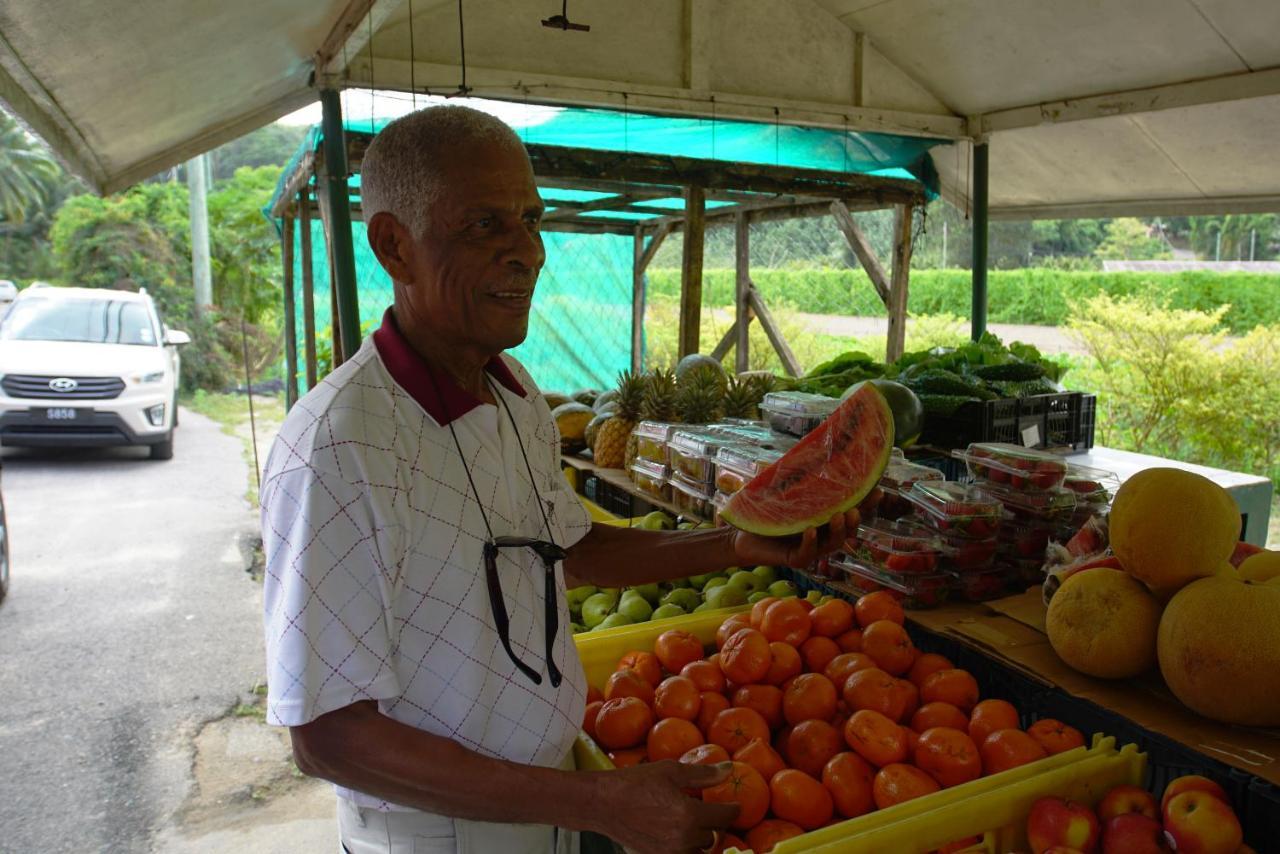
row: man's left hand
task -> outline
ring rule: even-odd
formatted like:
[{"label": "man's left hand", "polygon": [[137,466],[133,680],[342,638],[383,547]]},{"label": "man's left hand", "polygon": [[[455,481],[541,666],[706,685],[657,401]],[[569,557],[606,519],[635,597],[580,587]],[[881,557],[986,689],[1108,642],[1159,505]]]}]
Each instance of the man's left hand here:
[{"label": "man's left hand", "polygon": [[784,565],[797,568],[805,568],[818,558],[843,547],[847,537],[854,533],[861,521],[858,509],[852,509],[844,513],[833,516],[828,523],[820,528],[809,528],[799,535],[788,537],[769,537],[736,530],[733,536],[733,548],[740,566],[767,565]]}]

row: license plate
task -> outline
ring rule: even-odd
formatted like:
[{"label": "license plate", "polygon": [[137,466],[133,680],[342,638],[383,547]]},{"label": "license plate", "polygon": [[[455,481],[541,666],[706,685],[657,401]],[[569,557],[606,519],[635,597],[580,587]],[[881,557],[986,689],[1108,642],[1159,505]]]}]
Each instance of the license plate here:
[{"label": "license plate", "polygon": [[70,407],[50,407],[45,410],[45,415],[48,421],[72,421],[77,419],[78,415],[78,409]]}]

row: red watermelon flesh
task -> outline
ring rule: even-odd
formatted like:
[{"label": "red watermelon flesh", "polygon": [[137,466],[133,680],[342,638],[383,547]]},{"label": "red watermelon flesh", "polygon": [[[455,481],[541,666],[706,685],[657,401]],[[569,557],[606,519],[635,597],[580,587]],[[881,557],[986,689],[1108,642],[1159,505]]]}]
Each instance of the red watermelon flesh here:
[{"label": "red watermelon flesh", "polygon": [[858,505],[876,486],[888,462],[894,441],[894,417],[886,399],[870,382],[860,384],[824,422],[804,437],[799,443],[733,495],[720,517],[739,529],[767,536],[787,536],[827,523],[832,516]]}]

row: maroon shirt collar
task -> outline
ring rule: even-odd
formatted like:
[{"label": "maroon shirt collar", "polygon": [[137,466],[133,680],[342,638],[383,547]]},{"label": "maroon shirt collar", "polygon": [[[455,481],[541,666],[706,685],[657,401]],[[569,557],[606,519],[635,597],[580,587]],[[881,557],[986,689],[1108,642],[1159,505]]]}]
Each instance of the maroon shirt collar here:
[{"label": "maroon shirt collar", "polygon": [[[439,424],[445,426],[483,403],[457,384],[450,374],[430,365],[414,350],[399,329],[390,308],[384,314],[383,323],[372,335],[375,347],[393,379]],[[507,389],[522,398],[526,397],[526,391],[500,356],[493,356],[486,365],[485,370]]]}]

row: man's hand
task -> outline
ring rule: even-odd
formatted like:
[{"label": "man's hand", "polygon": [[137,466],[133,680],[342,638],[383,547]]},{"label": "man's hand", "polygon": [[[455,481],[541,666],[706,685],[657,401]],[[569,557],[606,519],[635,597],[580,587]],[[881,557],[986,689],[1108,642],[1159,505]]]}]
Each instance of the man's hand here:
[{"label": "man's hand", "polygon": [[713,765],[687,765],[668,760],[600,774],[603,795],[601,803],[606,810],[601,831],[628,850],[644,853],[694,852],[712,848],[717,832],[726,828],[739,812],[737,804],[705,803],[697,796],[686,794],[683,789],[701,789],[718,784],[728,777],[732,766],[728,763]]},{"label": "man's hand", "polygon": [[847,537],[855,532],[860,522],[860,514],[855,508],[844,513],[833,516],[823,528],[810,528],[796,536],[779,538],[763,536],[742,531],[734,531],[733,546],[740,567],[760,564],[789,566],[797,568],[807,567],[817,558],[842,548]]}]

